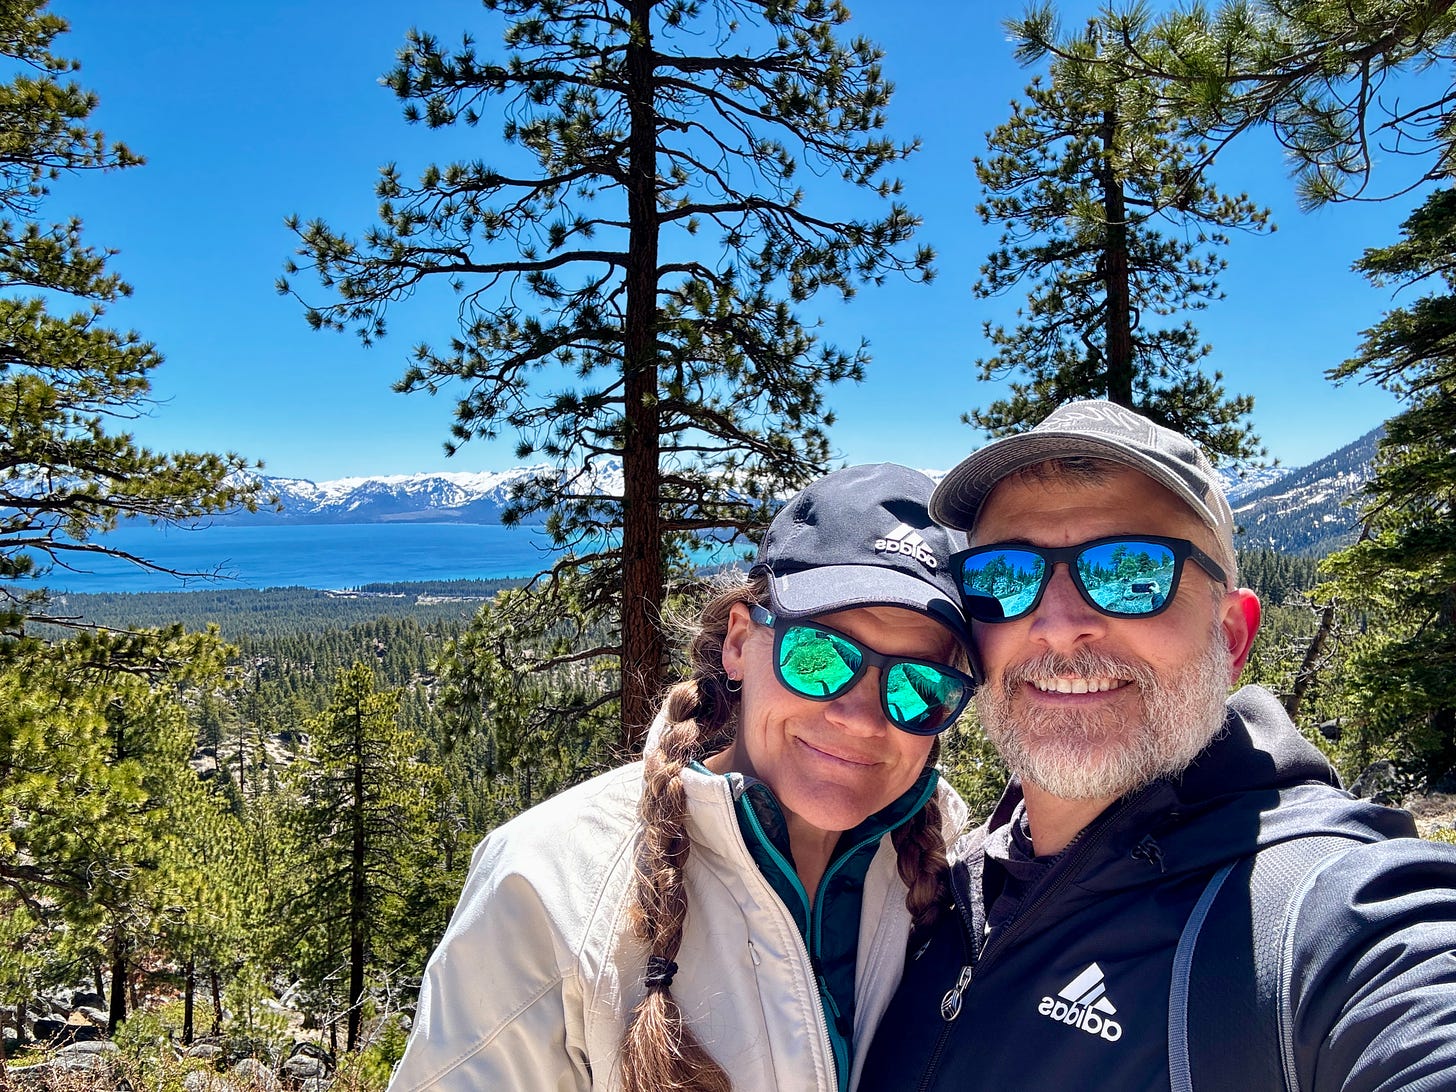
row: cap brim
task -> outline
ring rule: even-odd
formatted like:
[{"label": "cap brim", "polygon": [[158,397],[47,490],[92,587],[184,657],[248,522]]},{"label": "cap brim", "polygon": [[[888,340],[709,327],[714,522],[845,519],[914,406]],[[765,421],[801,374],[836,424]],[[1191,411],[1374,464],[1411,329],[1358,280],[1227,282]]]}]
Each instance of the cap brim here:
[{"label": "cap brim", "polygon": [[775,612],[785,618],[799,618],[857,608],[877,606],[900,607],[918,612],[946,626],[961,645],[969,651],[968,635],[958,605],[923,580],[877,565],[829,565],[769,578],[769,592]]},{"label": "cap brim", "polygon": [[1004,437],[983,447],[949,471],[936,488],[929,503],[929,512],[935,520],[945,526],[970,532],[987,497],[1001,480],[1027,467],[1055,459],[1085,457],[1109,460],[1131,467],[1167,488],[1191,507],[1203,522],[1216,529],[1216,522],[1205,501],[1192,492],[1185,481],[1159,464],[1121,445],[1079,432],[1035,431]]}]

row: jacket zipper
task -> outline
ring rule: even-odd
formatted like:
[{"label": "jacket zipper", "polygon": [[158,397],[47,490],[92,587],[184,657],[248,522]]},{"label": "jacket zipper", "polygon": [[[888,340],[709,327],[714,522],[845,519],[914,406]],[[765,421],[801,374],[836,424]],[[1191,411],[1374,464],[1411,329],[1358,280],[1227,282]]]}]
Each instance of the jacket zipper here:
[{"label": "jacket zipper", "polygon": [[[747,806],[743,810],[756,837],[791,884],[803,903],[810,937],[799,936],[799,946],[813,975],[817,990],[822,1000],[816,1008],[823,1041],[829,1048],[827,1052],[834,1064],[835,1079],[838,1086],[840,1054],[835,1049],[836,1038],[830,1036],[824,1009],[827,1003],[837,1021],[840,1015],[839,1007],[819,966],[817,954],[822,932],[822,898],[811,902],[795,871],[766,834],[752,806]],[[918,813],[937,788],[938,778],[932,777],[917,803],[897,822],[876,834],[862,839],[847,852],[840,854],[821,878],[819,885],[821,892],[835,872],[864,847],[885,837]],[[843,1067],[847,1080],[853,1058],[845,1057]],[[844,1048],[847,1052],[854,1044],[845,1041]],[[793,931],[798,935],[797,925]]]},{"label": "jacket zipper", "polygon": [[1115,805],[1093,836],[1077,844],[1055,881],[1039,894],[1031,904],[1019,911],[1016,917],[992,944],[978,954],[980,942],[971,908],[971,892],[962,893],[955,883],[956,873],[951,871],[951,886],[967,942],[967,963],[962,966],[956,982],[943,997],[940,1007],[943,1023],[931,1056],[918,1087],[918,1092],[929,1092],[951,1033],[953,1021],[960,1015],[964,995],[978,969],[983,968],[991,956],[1006,947],[1053,897],[1057,895],[1077,873],[1084,861],[1099,844],[1107,831],[1113,828],[1116,818],[1139,802],[1149,789],[1143,789]]},{"label": "jacket zipper", "polygon": [[[748,805],[743,810],[756,836],[778,866],[790,880],[804,905],[807,919],[810,905],[806,892],[793,871],[765,833],[752,807]],[[838,1066],[822,1002],[816,1002],[813,1006],[816,1016],[820,1042],[836,1087],[838,1083]],[[815,994],[823,995],[822,980],[803,936],[790,914],[791,931],[796,939],[801,957],[801,966],[808,967]],[[760,872],[757,865],[749,855],[750,872],[769,889],[769,893],[782,905],[777,893]],[[730,814],[737,811],[730,789],[729,794]]]}]

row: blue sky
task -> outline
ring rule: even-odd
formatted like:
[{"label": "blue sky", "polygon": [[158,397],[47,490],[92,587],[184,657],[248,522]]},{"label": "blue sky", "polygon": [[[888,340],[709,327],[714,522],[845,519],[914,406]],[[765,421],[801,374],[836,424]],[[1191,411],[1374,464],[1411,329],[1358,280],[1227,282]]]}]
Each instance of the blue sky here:
[{"label": "blue sky", "polygon": [[[52,0],[52,9],[73,23],[57,50],[82,60],[81,80],[102,98],[94,122],[149,160],[143,168],[58,183],[47,214],[82,216],[90,244],[118,249],[113,265],[136,292],[111,310],[111,324],[136,328],[168,358],[154,376],[157,410],[134,425],[139,440],[155,448],[229,449],[265,460],[267,473],[319,480],[352,475],[503,469],[515,463],[510,442],[468,444],[452,459],[443,455],[454,399],[390,391],[413,342],[445,339],[453,330],[453,307],[404,306],[391,313],[391,336],[367,350],[350,335],[311,332],[297,303],[272,288],[294,243],[283,218],[293,212],[357,235],[374,222],[373,184],[379,165],[396,160],[409,178],[430,162],[462,157],[500,158],[499,127],[485,124],[464,135],[406,125],[393,94],[378,84],[411,24],[450,40],[474,29],[483,54],[501,56],[495,25],[474,0],[294,0],[177,4],[172,0]],[[906,201],[925,221],[919,238],[938,249],[938,279],[929,287],[898,283],[863,290],[849,305],[824,295],[803,310],[823,317],[828,339],[851,345],[867,336],[875,359],[864,383],[829,391],[838,420],[830,436],[844,462],[892,460],[930,469],[948,468],[984,440],[959,414],[999,396],[998,386],[976,383],[973,361],[988,353],[980,331],[986,317],[1009,321],[1020,298],[976,301],[970,288],[998,233],[975,218],[978,190],[970,162],[1033,74],[1015,65],[1000,22],[1021,7],[996,0],[851,0],[855,29],[886,48],[886,71],[898,88],[889,112],[891,135],[921,138],[923,150],[903,166]],[[1230,391],[1255,395],[1254,423],[1273,456],[1290,467],[1305,464],[1364,433],[1394,412],[1394,400],[1364,385],[1332,386],[1323,372],[1346,357],[1391,300],[1349,269],[1364,247],[1391,242],[1415,198],[1298,213],[1284,166],[1268,143],[1253,142],[1220,165],[1213,179],[1226,191],[1244,191],[1274,210],[1276,234],[1234,239],[1222,285],[1228,297],[1194,318]]]}]

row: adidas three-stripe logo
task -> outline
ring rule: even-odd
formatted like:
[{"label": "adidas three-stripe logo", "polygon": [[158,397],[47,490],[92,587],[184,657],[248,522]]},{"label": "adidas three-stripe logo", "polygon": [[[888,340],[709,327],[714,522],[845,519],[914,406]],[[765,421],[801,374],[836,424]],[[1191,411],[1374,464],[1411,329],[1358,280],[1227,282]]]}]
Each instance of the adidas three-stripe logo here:
[{"label": "adidas three-stripe logo", "polygon": [[1058,992],[1057,997],[1042,997],[1037,1012],[1060,1023],[1077,1028],[1109,1042],[1115,1042],[1122,1037],[1122,1026],[1112,1018],[1118,1011],[1107,996],[1105,977],[1098,964],[1093,962]]},{"label": "adidas three-stripe logo", "polygon": [[900,553],[913,557],[933,571],[938,568],[938,560],[918,531],[908,525],[902,523],[886,536],[875,541],[874,550],[878,553]]}]

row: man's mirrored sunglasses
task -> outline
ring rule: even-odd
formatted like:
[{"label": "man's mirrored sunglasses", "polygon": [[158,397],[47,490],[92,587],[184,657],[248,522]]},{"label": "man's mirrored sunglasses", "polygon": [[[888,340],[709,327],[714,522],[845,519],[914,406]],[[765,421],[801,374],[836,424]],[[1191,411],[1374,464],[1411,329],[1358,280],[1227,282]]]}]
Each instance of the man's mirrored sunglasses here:
[{"label": "man's mirrored sunglasses", "polygon": [[1049,548],[1017,543],[991,544],[955,553],[952,558],[967,615],[980,622],[1006,622],[1026,616],[1038,606],[1056,564],[1067,563],[1073,582],[1085,601],[1099,612],[1117,618],[1151,617],[1163,611],[1174,597],[1185,561],[1191,559],[1217,582],[1226,586],[1228,579],[1222,567],[1189,540],[1147,535],[1129,535],[1101,538],[1062,548]]},{"label": "man's mirrored sunglasses", "polygon": [[976,685],[972,677],[948,665],[922,659],[883,655],[851,637],[816,622],[780,620],[759,604],[749,610],[754,622],[774,631],[774,671],[779,682],[793,694],[817,701],[830,701],[852,688],[871,666],[879,668],[880,700],[887,719],[899,729],[918,735],[935,735],[947,728],[963,711]]}]

